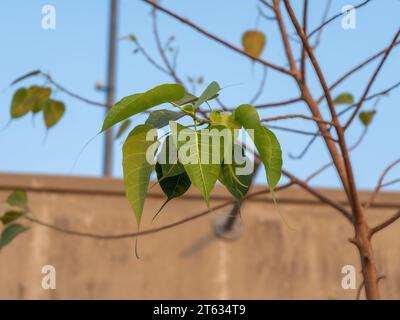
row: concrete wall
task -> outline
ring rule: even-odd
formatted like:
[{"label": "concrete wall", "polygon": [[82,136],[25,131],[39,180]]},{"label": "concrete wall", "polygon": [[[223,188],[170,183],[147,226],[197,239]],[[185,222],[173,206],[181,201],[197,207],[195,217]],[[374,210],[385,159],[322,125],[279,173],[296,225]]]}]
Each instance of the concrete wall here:
[{"label": "concrete wall", "polygon": [[[67,235],[34,224],[29,232],[22,235],[0,253],[0,299],[211,299],[354,299],[356,291],[341,289],[341,267],[348,264],[355,265],[359,273],[359,262],[356,250],[347,240],[353,233],[346,220],[334,211],[296,187],[278,193],[279,207],[289,227],[284,222],[266,194],[245,202],[242,212],[244,224],[240,237],[235,241],[218,240],[213,234],[213,225],[228,212],[227,208],[174,228],[140,238],[139,247],[141,259],[137,260],[134,255],[134,239],[112,240],[99,240]],[[112,234],[136,231],[134,216],[125,198],[121,181],[110,179],[59,177],[1,174],[0,179],[0,202],[4,200],[10,191],[19,188],[28,190],[30,208],[37,218],[61,227],[96,233]],[[400,223],[395,223],[373,239],[379,271],[387,277],[381,281],[382,297],[392,299],[400,299]],[[183,199],[172,201],[154,223],[150,219],[164,201],[159,189],[153,187],[146,201],[142,230],[152,228],[176,221],[206,209],[198,193],[192,189]],[[387,193],[381,195],[375,205],[367,214],[372,224],[379,222],[400,207],[399,194]],[[57,290],[43,290],[41,268],[49,264],[55,266],[57,273]],[[230,196],[218,186],[214,193],[212,205],[223,203]],[[322,190],[324,194],[343,202],[343,195],[338,191]],[[358,272],[357,285],[362,282]]]}]

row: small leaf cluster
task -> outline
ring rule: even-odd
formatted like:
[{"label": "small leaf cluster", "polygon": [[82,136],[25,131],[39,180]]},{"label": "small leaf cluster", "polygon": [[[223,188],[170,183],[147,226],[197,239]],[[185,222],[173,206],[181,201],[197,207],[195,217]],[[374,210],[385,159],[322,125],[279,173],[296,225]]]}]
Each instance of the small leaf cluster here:
[{"label": "small leaf cluster", "polygon": [[[143,93],[137,93],[124,97],[109,110],[104,120],[101,133],[121,122],[117,135],[119,138],[131,123],[131,117],[145,111],[150,113],[144,124],[139,124],[130,131],[126,138],[122,148],[123,156],[123,174],[127,198],[134,212],[139,226],[142,215],[146,194],[149,187],[151,174],[155,171],[158,183],[167,198],[160,210],[171,200],[183,196],[192,185],[199,190],[209,208],[210,193],[218,181],[225,186],[238,202],[242,201],[249,189],[253,176],[253,172],[239,175],[236,169],[243,165],[234,161],[225,164],[222,149],[218,161],[202,161],[200,152],[204,137],[208,134],[213,135],[220,130],[243,129],[252,134],[252,138],[266,172],[269,188],[273,191],[280,179],[282,167],[282,154],[280,144],[274,133],[261,124],[259,116],[255,108],[247,104],[238,106],[232,113],[211,110],[208,118],[200,107],[204,104],[209,106],[209,102],[219,95],[221,88],[217,82],[211,82],[199,97],[187,92],[180,84],[162,84]],[[232,142],[232,152],[241,154],[245,159],[249,161],[240,142],[235,137]],[[191,150],[190,157],[194,157],[196,161],[187,162],[183,161],[184,150]],[[169,104],[173,109],[163,109],[152,111],[147,110],[163,104]],[[169,126],[169,130],[164,139],[158,136],[160,129]],[[176,138],[183,129],[189,139],[182,141]],[[186,118],[192,121],[193,125],[183,125],[180,121]],[[211,160],[214,151],[210,149],[207,154]],[[156,132],[152,139],[148,138],[149,132]]]},{"label": "small leaf cluster", "polygon": [[28,211],[27,199],[27,195],[25,191],[20,190],[16,190],[9,195],[5,203],[7,208],[3,215],[0,218],[0,220],[4,227],[0,234],[0,251],[7,245],[16,237],[20,234],[30,229],[23,225],[15,222],[19,219],[25,215]]}]

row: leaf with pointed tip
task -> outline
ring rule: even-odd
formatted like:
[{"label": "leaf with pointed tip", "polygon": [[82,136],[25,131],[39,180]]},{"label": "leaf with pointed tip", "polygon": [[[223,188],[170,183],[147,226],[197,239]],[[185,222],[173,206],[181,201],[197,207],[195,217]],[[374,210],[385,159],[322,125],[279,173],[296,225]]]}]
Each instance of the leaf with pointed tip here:
[{"label": "leaf with pointed tip", "polygon": [[143,208],[151,174],[154,168],[154,163],[149,163],[147,160],[147,153],[155,151],[151,155],[152,159],[154,158],[154,154],[159,144],[159,141],[148,141],[147,136],[150,130],[154,130],[154,128],[147,124],[136,126],[129,134],[123,146],[123,171],[124,181],[127,198],[135,214],[138,225],[140,224]]},{"label": "leaf with pointed tip", "polygon": [[115,104],[108,112],[103,123],[101,131],[102,132],[108,129],[114,125],[134,115],[156,106],[164,103],[177,101],[183,97],[185,93],[185,89],[179,84],[163,84],[140,94],[135,94],[125,97]]},{"label": "leaf with pointed tip", "polygon": [[352,94],[348,93],[343,93],[336,97],[333,102],[336,105],[341,104],[350,105],[354,103],[354,99]]},{"label": "leaf with pointed tip", "polygon": [[258,58],[261,54],[265,46],[266,40],[266,39],[265,35],[261,32],[257,30],[249,30],[244,33],[242,37],[242,44],[245,52],[253,56]]},{"label": "leaf with pointed tip", "polygon": [[127,119],[120,125],[117,132],[115,136],[115,139],[118,139],[124,134],[131,124],[131,120],[129,119]]},{"label": "leaf with pointed tip", "polygon": [[162,166],[163,174],[163,178],[170,177],[184,173],[185,171],[182,165],[178,160],[178,153],[177,149],[175,145],[171,139],[172,139],[171,135],[166,137],[165,141],[162,146],[161,151],[158,156],[158,161]]},{"label": "leaf with pointed tip", "polygon": [[[222,160],[221,158],[219,163],[213,163],[212,146],[208,139],[210,138],[206,131],[203,130],[195,131],[183,126],[178,123],[170,122],[171,131],[174,142],[178,149],[178,157],[190,179],[193,184],[202,194],[208,207],[210,208],[209,201],[210,193],[215,185],[219,175]],[[203,158],[208,155],[208,159]],[[186,141],[188,137],[190,139]]]},{"label": "leaf with pointed tip", "polygon": [[28,228],[30,227],[26,227],[19,224],[9,224],[3,229],[1,234],[0,237],[0,250],[10,243],[15,237],[24,232],[30,229]]},{"label": "leaf with pointed tip", "polygon": [[150,113],[148,118],[145,123],[151,125],[156,128],[161,128],[169,124],[169,121],[175,121],[186,115],[184,113],[180,112],[170,111],[172,110],[161,109],[163,110],[157,110]]},{"label": "leaf with pointed tip", "polygon": [[196,101],[194,105],[194,110],[196,110],[202,104],[211,99],[215,97],[221,89],[218,83],[214,81],[207,86],[207,87]]},{"label": "leaf with pointed tip", "polygon": [[28,94],[31,105],[31,112],[36,113],[42,110],[46,102],[50,97],[52,91],[50,87],[31,86],[28,90]]},{"label": "leaf with pointed tip", "polygon": [[15,93],[12,100],[10,111],[11,118],[18,118],[23,116],[28,113],[31,109],[31,105],[28,102],[28,90],[25,88],[19,88]]},{"label": "leaf with pointed tip", "polygon": [[261,125],[259,116],[255,108],[250,105],[240,105],[235,111],[235,118],[248,132],[252,138],[265,168],[269,187],[272,191],[279,181],[282,173],[282,151],[279,142],[273,132]]},{"label": "leaf with pointed tip", "polygon": [[157,162],[155,167],[157,175],[157,178],[159,182],[160,186],[164,193],[167,197],[167,201],[171,200],[171,199],[179,197],[185,193],[189,188],[191,184],[189,177],[185,171],[177,175],[166,177],[163,176],[163,165]]},{"label": "leaf with pointed tip", "polygon": [[375,109],[370,111],[366,111],[362,112],[359,114],[359,118],[362,124],[366,127],[370,125],[376,113]]},{"label": "leaf with pointed tip", "polygon": [[39,70],[36,70],[29,72],[21,76],[16,79],[10,84],[11,86],[30,77],[36,76],[37,75],[41,73],[41,71]]},{"label": "leaf with pointed tip", "polygon": [[24,212],[16,211],[7,211],[0,219],[0,220],[3,224],[4,225],[9,224],[9,223],[14,221],[18,219],[19,218],[24,215]]},{"label": "leaf with pointed tip", "polygon": [[26,211],[27,209],[27,200],[28,202],[27,194],[25,191],[21,190],[15,190],[10,194],[6,200],[6,202],[9,206],[21,209],[21,210]]},{"label": "leaf with pointed tip", "polygon": [[189,93],[185,93],[185,95],[180,99],[174,102],[178,105],[181,106],[182,106],[186,104],[190,104],[194,102],[199,98],[195,96],[194,95]]},{"label": "leaf with pointed tip", "polygon": [[43,107],[43,111],[44,121],[47,129],[49,129],[58,123],[59,121],[62,117],[65,111],[65,106],[63,102],[50,99],[44,103]]},{"label": "leaf with pointed tip", "polygon": [[244,198],[248,191],[252,181],[253,173],[247,174],[240,174],[238,169],[242,167],[246,163],[250,160],[245,155],[243,150],[241,146],[235,144],[233,152],[236,153],[241,153],[241,158],[246,159],[244,164],[240,164],[235,160],[237,159],[235,155],[232,158],[232,163],[222,163],[219,178],[219,180],[228,190],[236,199],[239,203]]}]

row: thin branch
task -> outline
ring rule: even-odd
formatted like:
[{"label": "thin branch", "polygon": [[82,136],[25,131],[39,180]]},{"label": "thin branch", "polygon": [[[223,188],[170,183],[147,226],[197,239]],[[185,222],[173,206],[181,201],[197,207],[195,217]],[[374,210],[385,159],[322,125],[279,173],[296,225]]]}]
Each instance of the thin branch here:
[{"label": "thin branch", "polygon": [[47,81],[53,85],[58,89],[63,92],[72,97],[88,104],[100,107],[107,107],[111,108],[112,107],[107,105],[107,104],[91,100],[86,98],[67,89],[63,86],[57,82],[48,74],[41,72],[41,74]]},{"label": "thin branch", "polygon": [[[327,17],[331,6],[332,0],[328,0],[325,8],[323,16],[321,21],[321,25],[323,25],[326,21],[327,23]],[[318,31],[314,45],[312,47],[314,51],[319,45],[321,40],[323,29],[323,27],[318,30]],[[304,30],[307,35],[307,32],[305,28]]]},{"label": "thin branch", "polygon": [[261,119],[262,122],[267,122],[283,120],[290,119],[301,119],[308,120],[334,126],[334,124],[330,121],[325,121],[325,120],[310,116],[308,116],[300,114],[289,114],[287,115],[279,116]]},{"label": "thin branch", "polygon": [[[389,46],[373,55],[356,66],[354,67],[344,74],[333,83],[330,85],[329,89],[332,90],[338,86],[341,83],[356,72],[364,67],[387,52],[390,48],[390,46]],[[319,103],[323,100],[324,96],[322,95],[318,100]],[[395,46],[399,45],[400,41],[398,41],[393,45]]]},{"label": "thin branch", "polygon": [[[306,80],[306,56],[307,58],[305,47],[304,49],[304,45],[302,45],[301,53],[300,66],[301,73],[301,77],[303,84]],[[307,25],[308,18],[308,0],[304,0],[303,11],[303,29],[306,34],[307,32],[308,23]]]},{"label": "thin branch", "polygon": [[216,36],[196,25],[192,22],[187,19],[182,17],[167,9],[163,7],[157,3],[151,0],[141,0],[148,4],[179,21],[188,26],[194,29],[207,37],[242,55],[247,57],[254,61],[255,61],[264,65],[270,67],[275,70],[288,75],[292,75],[290,71],[284,68],[257,57],[250,54],[230,43]]},{"label": "thin branch", "polygon": [[397,165],[400,164],[400,159],[397,159],[397,160],[390,164],[382,173],[377,185],[374,190],[369,199],[364,206],[364,210],[368,209],[372,204],[382,188],[384,179],[389,172]]},{"label": "thin branch", "polygon": [[370,90],[381,69],[393,48],[397,40],[397,39],[400,35],[400,28],[395,35],[388,50],[385,53],[382,59],[368,83],[366,88],[354,111],[351,116],[348,120],[344,127],[346,130],[351,123],[354,119],[358,112],[361,108],[366,97],[367,97]]},{"label": "thin branch", "polygon": [[400,182],[400,178],[398,178],[387,182],[383,184],[382,183],[382,188],[383,188],[396,184]]},{"label": "thin branch", "polygon": [[300,98],[293,98],[287,100],[275,102],[270,103],[260,104],[254,106],[255,108],[260,109],[271,108],[284,106],[298,102],[302,101],[302,99]]},{"label": "thin branch", "polygon": [[320,136],[326,138],[326,139],[334,142],[338,142],[338,140],[329,135],[326,135],[320,132],[317,133],[303,130],[285,127],[273,125],[268,125],[268,128],[270,128],[278,130],[285,131],[293,133],[311,136]]},{"label": "thin branch", "polygon": [[[308,34],[307,37],[308,38],[312,37],[315,34],[322,29],[327,25],[343,15],[347,13],[346,10],[345,12],[341,12],[337,14],[336,14],[327,20],[323,22],[323,23]],[[362,7],[369,3],[369,2],[373,0],[367,0],[354,7],[354,9],[357,9]]]},{"label": "thin branch", "polygon": [[374,227],[370,230],[370,234],[371,236],[383,229],[389,226],[400,218],[400,210],[388,219],[382,223]]},{"label": "thin branch", "polygon": [[[228,201],[214,207],[209,210],[208,209],[199,213],[170,224],[165,225],[160,227],[137,232],[133,232],[110,235],[111,234],[97,234],[89,232],[85,232],[77,231],[60,227],[56,225],[45,222],[33,217],[29,216],[25,216],[23,217],[31,222],[51,229],[65,234],[96,239],[103,240],[118,240],[127,238],[131,238],[157,233],[161,231],[167,230],[207,215],[214,211],[221,209],[225,207],[236,203],[235,199]],[[245,197],[243,201],[259,195],[265,194],[271,192],[267,189],[252,193]],[[292,183],[288,183],[278,187],[274,190],[281,190],[286,188],[292,185]]]},{"label": "thin branch", "polygon": [[353,221],[352,214],[345,208],[340,204],[335,201],[335,200],[328,198],[310,186],[305,182],[301,180],[295,176],[284,170],[283,169],[282,173],[291,180],[291,181],[307,191],[325,203],[328,204],[340,212],[347,220],[351,222]]},{"label": "thin branch", "polygon": [[153,26],[153,32],[156,42],[157,47],[160,55],[169,73],[177,83],[181,84],[183,83],[179,77],[177,76],[176,72],[170,63],[166,55],[162,45],[158,30],[157,18],[156,11],[155,9],[152,10]]},{"label": "thin branch", "polygon": [[256,92],[253,97],[250,101],[250,104],[254,104],[259,98],[263,92],[265,85],[267,77],[267,68],[265,67],[264,66],[263,71],[262,77],[261,79],[258,90]]}]

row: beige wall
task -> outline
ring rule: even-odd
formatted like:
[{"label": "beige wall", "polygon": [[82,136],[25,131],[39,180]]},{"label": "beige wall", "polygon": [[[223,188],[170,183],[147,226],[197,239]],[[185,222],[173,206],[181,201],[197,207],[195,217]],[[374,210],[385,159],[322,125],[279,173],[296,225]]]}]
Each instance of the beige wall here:
[{"label": "beige wall", "polygon": [[[141,259],[137,260],[134,255],[134,239],[108,241],[65,235],[35,224],[30,231],[22,235],[0,253],[0,299],[20,298],[25,299],[192,299],[354,299],[356,291],[341,289],[341,266],[353,263],[359,272],[359,263],[356,250],[347,240],[352,234],[352,229],[343,217],[297,188],[292,188],[278,194],[279,206],[289,226],[285,224],[267,196],[261,196],[245,203],[242,212],[244,227],[240,237],[233,241],[216,240],[213,234],[213,224],[229,211],[224,209],[178,227],[155,234],[141,237],[139,244]],[[30,208],[37,218],[67,228],[105,234],[130,232],[136,229],[134,216],[124,196],[122,184],[120,180],[1,174],[0,179],[0,202],[4,200],[9,192],[19,187],[28,190]],[[387,276],[381,282],[383,298],[400,299],[400,223],[396,223],[374,238],[374,244],[379,272]],[[198,193],[192,190],[183,199],[172,201],[154,223],[150,219],[164,201],[159,189],[154,187],[146,201],[142,230],[152,228],[176,221],[206,209]],[[387,193],[379,197],[376,205],[368,213],[368,219],[374,225],[400,207],[399,194]],[[57,290],[43,290],[41,286],[41,267],[48,264],[55,265],[57,273]],[[217,186],[212,204],[223,203],[229,196]],[[329,190],[321,191],[339,201],[345,200],[340,192]]]}]

